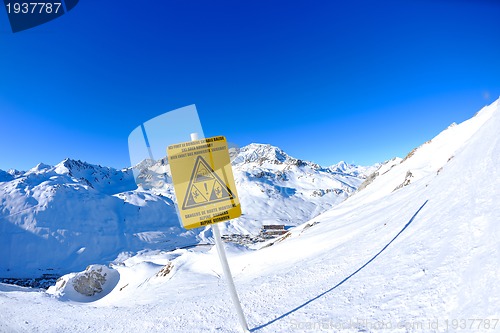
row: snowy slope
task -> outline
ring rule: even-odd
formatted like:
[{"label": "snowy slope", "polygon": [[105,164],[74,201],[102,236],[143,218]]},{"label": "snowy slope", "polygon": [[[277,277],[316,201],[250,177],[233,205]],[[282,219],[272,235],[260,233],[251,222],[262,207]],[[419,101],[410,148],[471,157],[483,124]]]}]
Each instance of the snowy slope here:
[{"label": "snowy slope", "polygon": [[378,198],[401,188],[409,184],[431,175],[436,175],[440,173],[446,165],[454,159],[456,152],[467,144],[471,139],[493,115],[497,111],[495,109],[497,101],[490,106],[484,108],[472,118],[464,122],[459,126],[454,123],[434,138],[413,150],[399,163],[396,161],[381,166],[380,174],[386,173],[390,170],[389,176],[383,177],[377,177],[366,189],[361,192],[360,196],[367,200]]},{"label": "snowy slope", "polygon": [[[313,283],[313,288],[307,288],[298,296],[287,297],[295,305],[282,307],[276,302],[282,314],[302,304],[303,308],[298,309],[282,320],[269,325],[269,331],[286,331],[286,326],[293,320],[300,322],[323,321],[348,324],[352,320],[360,319],[365,321],[350,328],[354,331],[360,330],[377,331],[375,323],[422,325],[419,330],[412,326],[406,331],[446,331],[445,320],[476,318],[489,319],[500,319],[500,287],[497,282],[500,277],[500,209],[498,205],[500,201],[500,140],[498,135],[500,127],[500,104],[498,100],[470,120],[445,131],[419,149],[404,161],[376,179],[373,183],[338,206],[314,219],[317,224],[307,229],[308,223],[297,229],[284,241],[262,251],[253,268],[246,267],[249,274],[266,271],[277,281],[286,281],[286,288]],[[398,184],[405,179],[407,170],[414,170],[416,175],[408,185],[394,191]],[[280,263],[280,269],[272,258],[282,258],[289,254],[294,258]],[[429,322],[440,321],[439,329],[430,329]],[[286,297],[287,293],[284,289],[278,296]],[[477,331],[489,331],[482,325]],[[273,319],[266,316],[261,322]]]},{"label": "snowy slope", "polygon": [[[229,259],[244,310],[252,332],[330,331],[339,332],[500,332],[500,266],[500,206],[500,137],[500,102],[496,101],[470,120],[444,132],[403,161],[376,177],[374,181],[339,205],[296,228],[286,237],[270,246],[254,251],[228,245]],[[129,332],[136,331],[163,332],[238,332],[238,323],[223,281],[214,248],[207,250],[198,249],[167,252],[144,252],[114,265],[110,283],[117,285],[110,291],[106,289],[98,300],[89,303],[73,298],[72,287],[76,275],[65,276],[49,294],[0,284],[0,331],[17,332],[37,331],[52,332]],[[407,186],[397,187],[406,180],[407,169],[416,171]]]},{"label": "snowy slope", "polygon": [[[488,319],[500,319],[500,265],[500,208],[498,204],[500,200],[500,102],[497,101],[470,120],[448,129],[420,148],[403,162],[381,176],[364,190],[354,195],[340,205],[316,218],[317,225],[308,229],[300,227],[286,240],[276,246],[274,254],[262,255],[262,259],[293,253],[294,259],[282,266],[281,273],[273,269],[272,274],[285,281],[294,280],[289,287],[315,281],[314,291],[307,290],[297,298],[314,301],[288,316],[300,322],[311,320],[310,312],[314,312],[313,318],[331,318],[337,323],[347,323],[351,319],[364,319],[373,325],[365,323],[353,328],[375,331],[373,323],[403,323],[428,325],[416,331],[446,331],[445,320],[477,318]],[[415,171],[415,176],[409,184],[395,191],[395,187],[405,178],[407,170]],[[270,266],[266,263],[255,265],[253,272],[261,272]],[[439,329],[430,329],[428,321],[440,320]],[[470,329],[465,331],[490,331],[483,326],[476,330]],[[459,330],[450,326],[450,332]]]},{"label": "snowy slope", "polygon": [[[122,252],[134,253],[144,249],[158,249],[169,250],[194,244],[210,242],[211,232],[210,227],[187,232],[180,227],[175,213],[174,196],[169,167],[163,160],[153,165],[142,165],[142,185],[137,189],[131,169],[118,170],[68,159],[55,166],[40,164],[26,172],[0,172],[0,249],[6,256],[0,263],[0,278],[15,277],[37,277],[47,274],[56,275],[83,269],[90,263],[106,263],[114,259]],[[229,223],[222,233],[258,234],[263,223],[273,224],[278,223],[295,226],[306,221],[345,199],[363,180],[362,176],[354,176],[324,169],[309,162],[301,161],[290,157],[276,147],[254,144],[242,149],[235,162],[235,172],[245,216]]]}]

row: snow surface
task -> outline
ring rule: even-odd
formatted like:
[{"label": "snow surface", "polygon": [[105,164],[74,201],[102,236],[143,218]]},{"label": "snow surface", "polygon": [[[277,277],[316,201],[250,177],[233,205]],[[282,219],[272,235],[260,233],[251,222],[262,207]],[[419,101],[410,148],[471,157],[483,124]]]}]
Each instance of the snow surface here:
[{"label": "snow surface", "polygon": [[[500,315],[500,186],[500,100],[482,110],[472,119],[446,130],[384,173],[380,173],[370,184],[338,205],[295,228],[288,234],[258,250],[227,244],[228,257],[244,311],[252,332],[334,331],[360,332],[498,332]],[[92,302],[81,302],[63,289],[51,288],[48,292],[0,284],[0,332],[239,332],[239,326],[223,279],[215,248],[199,247],[166,252],[151,250],[119,258],[110,268],[120,274],[116,286],[103,297]],[[452,325],[465,320],[465,330]]]}]

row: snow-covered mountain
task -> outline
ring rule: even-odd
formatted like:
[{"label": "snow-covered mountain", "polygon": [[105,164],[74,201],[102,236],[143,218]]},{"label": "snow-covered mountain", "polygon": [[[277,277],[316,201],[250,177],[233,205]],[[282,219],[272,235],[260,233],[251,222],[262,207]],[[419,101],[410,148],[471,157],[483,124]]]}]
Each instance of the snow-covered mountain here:
[{"label": "snow-covered mountain", "polygon": [[146,192],[138,192],[130,170],[117,170],[67,159],[55,166],[40,164],[26,172],[9,173],[0,184],[0,250],[2,257],[0,264],[0,277],[35,277],[45,274],[59,274],[66,271],[70,268],[79,270],[98,258],[102,260],[113,260],[120,251],[137,251],[148,247],[152,248],[159,247],[162,240],[181,245],[195,242],[195,236],[186,234],[182,237],[182,230],[178,225],[172,201]]},{"label": "snow-covered mountain", "polygon": [[[252,332],[329,331],[364,332],[443,332],[452,331],[495,332],[499,330],[500,278],[500,205],[500,99],[469,120],[447,129],[432,140],[416,149],[401,161],[394,160],[380,166],[365,186],[340,204],[293,229],[256,251],[226,243],[229,260],[244,312]],[[46,292],[34,292],[30,289],[0,284],[0,331],[12,332],[37,331],[107,332],[115,331],[184,332],[236,332],[239,327],[219,265],[216,250],[180,249],[170,252],[146,251],[128,258],[124,257],[109,267],[95,265],[82,272],[68,274]]]},{"label": "snow-covered mountain", "polygon": [[344,161],[340,161],[340,162],[329,167],[328,169],[334,172],[346,174],[357,177],[365,178],[381,166],[381,162],[371,166],[363,166],[352,164],[347,163]]},{"label": "snow-covered mountain", "polygon": [[[259,250],[250,250],[227,244],[230,262],[244,310],[252,331],[265,332],[316,331],[320,329],[353,332],[417,332],[452,331],[464,320],[475,325],[474,331],[498,331],[500,259],[499,234],[500,202],[500,101],[497,101],[466,122],[449,128],[429,142],[416,149],[403,160],[393,160],[379,166],[362,189],[340,204],[293,229],[288,233]],[[172,252],[147,251],[128,258],[124,257],[110,267],[94,265],[82,272],[66,275],[46,293],[32,293],[27,289],[0,284],[0,331],[61,331],[86,332],[147,330],[153,332],[233,332],[238,330],[238,322],[231,306],[214,250],[180,249]],[[272,165],[291,166],[282,153],[277,163],[268,158],[249,161],[267,167]],[[47,310],[59,315],[46,316]]]},{"label": "snow-covered mountain", "polygon": [[221,226],[224,233],[258,233],[260,227],[264,224],[283,224],[289,226],[296,226],[312,218],[343,201],[354,192],[372,170],[368,168],[363,172],[353,173],[356,167],[352,166],[344,172],[331,168],[324,168],[314,163],[294,158],[288,155],[280,149],[271,145],[251,144],[242,148],[233,162],[233,169],[240,199],[242,203],[243,216]]},{"label": "snow-covered mountain", "polygon": [[[232,220],[228,223],[221,225],[222,232],[226,234],[257,234],[263,224],[283,224],[289,226],[296,226],[312,218],[322,212],[345,200],[349,195],[355,192],[358,187],[379,165],[368,167],[358,166],[341,162],[335,165],[325,168],[311,162],[298,159],[290,156],[277,147],[267,144],[253,143],[240,149],[232,162],[233,170],[243,213],[242,217]],[[153,164],[144,162],[135,167],[141,188],[169,198],[175,201],[175,197],[171,181],[170,169],[167,160],[163,159]]]},{"label": "snow-covered mountain", "polygon": [[[45,274],[59,274],[82,269],[90,263],[104,263],[113,260],[122,252],[134,253],[144,249],[158,249],[169,250],[208,241],[212,234],[209,228],[187,231],[180,227],[175,213],[174,196],[169,167],[165,160],[139,166],[143,182],[138,189],[131,169],[118,170],[67,159],[55,166],[40,164],[25,172],[14,171],[0,171],[0,251],[5,255],[0,264],[0,277],[36,277]],[[312,163],[292,158],[278,148],[268,145],[253,144],[243,148],[233,163],[244,215],[240,218],[227,223],[223,233],[257,234],[262,225],[279,223],[294,226],[304,222],[339,203],[355,190],[364,179],[362,174],[353,175],[322,168]]]}]

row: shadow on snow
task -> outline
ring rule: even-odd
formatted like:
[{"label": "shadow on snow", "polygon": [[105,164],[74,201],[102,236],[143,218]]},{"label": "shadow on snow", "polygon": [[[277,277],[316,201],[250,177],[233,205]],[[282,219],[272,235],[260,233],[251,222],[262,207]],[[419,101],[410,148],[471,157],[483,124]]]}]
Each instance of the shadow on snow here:
[{"label": "shadow on snow", "polygon": [[392,240],[388,243],[376,254],[372,258],[351,274],[334,286],[302,304],[289,311],[278,317],[266,323],[251,329],[250,331],[254,332],[261,329],[266,327],[286,317],[300,309],[305,307],[314,301],[336,289],[338,287],[345,283],[348,280],[359,272],[378,257],[381,253],[385,251],[390,244],[400,236],[403,232],[413,221],[423,207],[427,204],[428,200],[426,200],[423,204],[415,213],[407,223]]}]

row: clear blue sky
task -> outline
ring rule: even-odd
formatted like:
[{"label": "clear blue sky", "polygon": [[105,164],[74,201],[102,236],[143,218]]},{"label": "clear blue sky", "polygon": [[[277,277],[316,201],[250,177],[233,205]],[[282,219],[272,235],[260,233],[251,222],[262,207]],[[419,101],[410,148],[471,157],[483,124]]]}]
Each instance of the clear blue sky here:
[{"label": "clear blue sky", "polygon": [[129,166],[127,139],[130,132],[142,122],[170,110],[196,103],[206,136],[223,135],[240,146],[255,142],[276,144],[292,156],[327,165],[343,160],[366,165],[405,154],[414,147],[430,139],[453,122],[461,122],[500,96],[500,2],[495,0],[319,1],[261,1],[108,0],[104,1],[82,1],[69,13],[42,26],[15,34],[11,33],[6,12],[0,7],[0,169],[28,169],[40,162],[55,164],[67,157],[119,168]]}]

